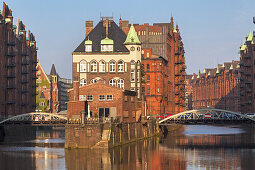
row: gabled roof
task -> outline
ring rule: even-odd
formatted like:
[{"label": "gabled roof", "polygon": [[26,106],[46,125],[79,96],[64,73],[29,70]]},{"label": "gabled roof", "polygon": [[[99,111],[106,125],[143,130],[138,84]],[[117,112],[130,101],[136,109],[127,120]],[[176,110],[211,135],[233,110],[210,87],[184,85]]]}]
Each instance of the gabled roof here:
[{"label": "gabled roof", "polygon": [[55,65],[53,63],[52,66],[51,70],[50,75],[57,75],[56,68],[55,70]]},{"label": "gabled roof", "polygon": [[50,83],[50,81],[47,75],[39,62],[39,60],[36,67],[38,69],[39,66],[41,70],[44,75],[44,76],[48,83]]},{"label": "gabled roof", "polygon": [[141,42],[140,42],[134,27],[132,23],[128,33],[127,37],[124,43],[125,44],[141,44]]},{"label": "gabled roof", "polygon": [[[106,37],[106,29],[103,25],[103,20],[101,20],[96,26],[87,36],[74,51],[75,52],[85,52],[85,41],[88,40],[88,36],[92,43],[92,54],[93,52],[97,53],[101,52],[101,40],[105,39]],[[111,20],[110,26],[108,29],[108,38],[114,41],[114,52],[129,52],[129,51],[125,46],[124,44],[123,44],[126,39],[126,34],[119,28],[115,22]]]}]

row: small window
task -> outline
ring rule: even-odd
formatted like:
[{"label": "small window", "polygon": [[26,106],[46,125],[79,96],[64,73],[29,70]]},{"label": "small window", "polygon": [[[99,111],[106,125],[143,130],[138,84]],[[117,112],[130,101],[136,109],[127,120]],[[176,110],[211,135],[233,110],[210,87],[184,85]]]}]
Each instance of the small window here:
[{"label": "small window", "polygon": [[160,92],[159,88],[157,89],[158,93]]},{"label": "small window", "polygon": [[99,72],[105,72],[105,62],[104,61],[100,61],[99,64]]},{"label": "small window", "polygon": [[112,101],[113,99],[113,95],[107,95],[107,101]]},{"label": "small window", "polygon": [[147,72],[151,71],[150,70],[150,64],[147,64]]},{"label": "small window", "polygon": [[82,60],[80,63],[80,72],[86,72],[86,68],[87,64],[86,61]]},{"label": "small window", "polygon": [[135,88],[130,88],[131,91],[135,91]]},{"label": "small window", "polygon": [[116,62],[114,61],[110,61],[109,68],[109,72],[116,72]]},{"label": "small window", "polygon": [[147,94],[150,95],[150,87],[147,87]]},{"label": "small window", "polygon": [[97,82],[97,79],[93,79],[89,82],[92,84]]},{"label": "small window", "polygon": [[87,101],[93,101],[93,95],[87,95]]},{"label": "small window", "polygon": [[83,86],[87,84],[85,79],[81,79],[80,82],[80,86]]},{"label": "small window", "polygon": [[140,47],[137,47],[137,51],[140,51]]},{"label": "small window", "polygon": [[96,61],[92,61],[90,64],[91,68],[90,66],[90,71],[93,72],[97,72],[97,62]]},{"label": "small window", "polygon": [[85,101],[86,99],[86,95],[79,95],[79,100],[81,101]]},{"label": "small window", "polygon": [[114,79],[112,79],[109,81],[109,85],[116,87],[116,80]]},{"label": "small window", "polygon": [[119,79],[117,82],[117,87],[120,88],[124,89],[124,80],[123,79]]},{"label": "small window", "polygon": [[85,45],[85,51],[88,52],[92,52],[92,45]]},{"label": "small window", "polygon": [[99,101],[105,101],[105,95],[99,95]]},{"label": "small window", "polygon": [[131,97],[131,102],[134,102],[134,96]]},{"label": "small window", "polygon": [[145,87],[142,87],[142,93],[145,93]]},{"label": "small window", "polygon": [[150,77],[151,76],[147,75],[147,82],[150,82]]},{"label": "small window", "polygon": [[118,61],[118,72],[124,72],[124,62],[122,61]]},{"label": "small window", "polygon": [[149,58],[150,56],[149,52],[147,52],[146,57]]},{"label": "small window", "polygon": [[135,82],[135,70],[131,70],[131,82]]},{"label": "small window", "polygon": [[125,96],[124,98],[126,103],[128,100],[128,96]]}]

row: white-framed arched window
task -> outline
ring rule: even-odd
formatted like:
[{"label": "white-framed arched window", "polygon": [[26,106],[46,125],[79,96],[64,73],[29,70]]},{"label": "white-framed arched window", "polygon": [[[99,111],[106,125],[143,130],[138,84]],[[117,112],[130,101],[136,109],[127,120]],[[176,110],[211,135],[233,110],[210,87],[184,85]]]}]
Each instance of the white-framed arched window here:
[{"label": "white-framed arched window", "polygon": [[97,72],[97,62],[93,60],[93,61],[90,62],[90,71],[93,72]]},{"label": "white-framed arched window", "polygon": [[131,63],[131,75],[130,73],[131,80],[129,81],[134,82],[135,82],[135,61],[132,60]]},{"label": "white-framed arched window", "polygon": [[109,85],[116,87],[116,80],[114,79],[112,79],[109,81]]},{"label": "white-framed arched window", "polygon": [[110,60],[109,67],[109,72],[116,72],[116,62],[112,60],[111,62]]},{"label": "white-framed arched window", "polygon": [[99,62],[99,72],[105,72],[105,60],[104,62],[103,60]]},{"label": "white-framed arched window", "polygon": [[118,60],[118,72],[124,72],[124,63],[121,59],[119,62]]},{"label": "white-framed arched window", "polygon": [[87,69],[87,62],[84,60],[83,59],[80,63],[80,72],[86,72],[87,71],[86,67]]},{"label": "white-framed arched window", "polygon": [[119,79],[117,82],[117,87],[120,88],[124,89],[124,80],[123,79]]},{"label": "white-framed arched window", "polygon": [[97,82],[97,79],[93,79],[89,82],[92,84]]},{"label": "white-framed arched window", "polygon": [[81,79],[80,82],[80,86],[83,86],[87,84],[87,83],[85,79]]}]

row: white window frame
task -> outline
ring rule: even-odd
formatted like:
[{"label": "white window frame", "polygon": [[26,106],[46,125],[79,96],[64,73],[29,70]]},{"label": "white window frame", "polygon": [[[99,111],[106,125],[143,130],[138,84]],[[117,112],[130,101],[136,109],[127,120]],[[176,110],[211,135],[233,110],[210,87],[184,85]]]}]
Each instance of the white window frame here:
[{"label": "white window frame", "polygon": [[79,95],[79,101],[85,101],[86,99],[86,95]]},{"label": "white window frame", "polygon": [[87,85],[87,81],[85,79],[81,79],[80,82],[80,86],[82,86]]},{"label": "white window frame", "polygon": [[93,95],[87,95],[87,101],[93,101]]},{"label": "white window frame", "polygon": [[116,80],[114,79],[112,79],[109,81],[109,85],[116,87]]},{"label": "white window frame", "polygon": [[116,72],[116,62],[114,61],[110,61],[109,66],[109,72]]},{"label": "white window frame", "polygon": [[105,72],[105,61],[101,60],[99,63],[99,72]]},{"label": "white window frame", "polygon": [[93,60],[93,61],[90,62],[90,72],[97,72],[97,62]]},{"label": "white window frame", "polygon": [[130,80],[131,82],[135,82],[135,70],[131,70],[130,75]]},{"label": "white window frame", "polygon": [[92,52],[92,45],[85,45],[85,52]]},{"label": "white window frame", "polygon": [[105,44],[101,45],[101,51],[104,52],[112,52],[113,50],[113,45],[109,44],[110,45],[103,45]]},{"label": "white window frame", "polygon": [[105,101],[105,95],[99,95],[99,101]]},{"label": "white window frame", "polygon": [[112,101],[113,99],[113,95],[107,95],[106,100],[108,101]]},{"label": "white window frame", "polygon": [[83,61],[80,61],[80,72],[86,72],[87,70],[87,62],[85,60],[81,60]]},{"label": "white window frame", "polygon": [[96,83],[98,80],[96,79],[92,79],[90,82],[90,84]]},{"label": "white window frame", "polygon": [[120,88],[124,89],[124,80],[123,79],[119,79],[117,82],[117,87]]},{"label": "white window frame", "polygon": [[118,60],[118,72],[124,72],[124,61],[120,60],[119,62]]}]

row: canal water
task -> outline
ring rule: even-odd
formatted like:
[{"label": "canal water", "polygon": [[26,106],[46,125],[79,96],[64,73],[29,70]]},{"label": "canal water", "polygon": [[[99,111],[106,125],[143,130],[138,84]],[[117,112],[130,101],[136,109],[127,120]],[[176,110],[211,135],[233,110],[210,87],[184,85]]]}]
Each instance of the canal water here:
[{"label": "canal water", "polygon": [[172,133],[168,133],[167,136],[155,138],[148,140],[136,142],[131,144],[109,150],[89,150],[85,149],[75,150],[64,150],[64,129],[44,130],[46,129],[37,130],[36,139],[19,142],[0,143],[0,170],[24,169],[25,170],[34,169],[43,170],[48,169],[61,170],[65,169],[72,170],[91,170],[148,170],[159,170],[168,169],[172,170],[199,169],[226,169],[255,170],[255,126],[245,125],[212,126],[206,125],[185,125],[179,131]]}]

